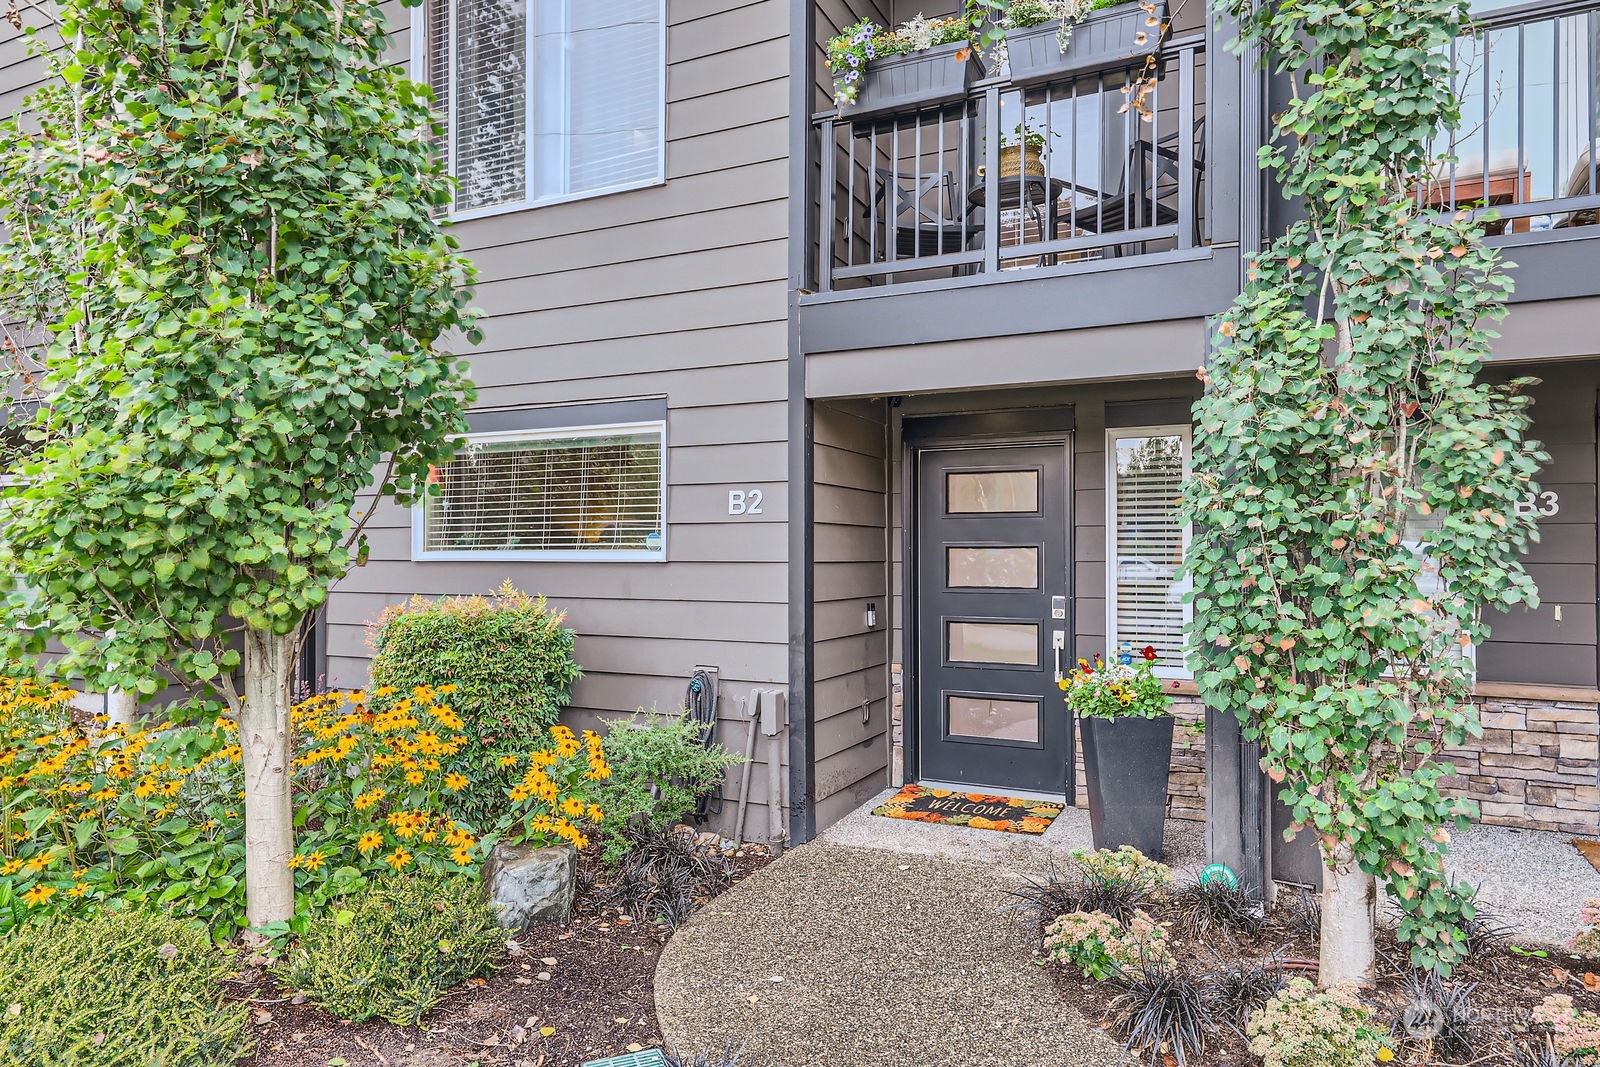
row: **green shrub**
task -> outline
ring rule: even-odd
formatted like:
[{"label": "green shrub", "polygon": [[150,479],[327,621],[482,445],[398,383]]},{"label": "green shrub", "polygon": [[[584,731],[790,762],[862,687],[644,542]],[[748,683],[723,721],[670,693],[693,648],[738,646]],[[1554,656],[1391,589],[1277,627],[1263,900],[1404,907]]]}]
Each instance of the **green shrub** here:
[{"label": "green shrub", "polygon": [[465,877],[440,878],[418,874],[393,876],[377,881],[369,890],[344,900],[345,908],[315,917],[280,967],[280,980],[315,1005],[339,1017],[359,1022],[378,1016],[398,1025],[413,1025],[438,1004],[448,988],[493,969],[506,950],[506,937],[483,898],[480,883]]},{"label": "green shrub", "polygon": [[1246,1027],[1251,1052],[1263,1058],[1264,1067],[1364,1067],[1373,1063],[1382,1045],[1380,1034],[1372,1022],[1371,1013],[1350,986],[1336,986],[1319,992],[1307,978],[1291,978],[1286,989],[1249,1018]]},{"label": "green shrub", "polygon": [[391,686],[401,697],[419,686],[455,685],[451,703],[474,743],[466,748],[467,757],[482,765],[459,768],[474,782],[457,803],[458,814],[472,825],[490,826],[503,811],[510,776],[498,766],[500,756],[521,753],[541,739],[569,700],[571,686],[581,673],[574,659],[574,633],[563,627],[564,613],[550,609],[545,599],[521,593],[507,581],[490,596],[455,597],[432,601],[420,597],[386,610],[376,623],[371,640],[375,655],[370,668],[375,708]]},{"label": "green shrub", "polygon": [[666,714],[642,710],[633,720],[608,720],[604,748],[613,773],[601,788],[599,804],[606,814],[602,832],[605,842],[604,860],[614,867],[628,850],[630,836],[653,837],[683,821],[693,809],[696,797],[710,791],[723,781],[729,768],[744,762],[743,758],[718,744],[707,746],[701,742],[701,725],[685,710]]},{"label": "green shrub", "polygon": [[1063,915],[1046,928],[1044,942],[1045,955],[1059,964],[1077,967],[1086,977],[1101,981],[1139,968],[1145,963],[1171,964],[1173,959],[1167,946],[1165,931],[1144,911],[1135,911],[1126,929],[1111,915],[1100,912],[1074,912]]},{"label": "green shrub", "polygon": [[233,1064],[252,1050],[247,1007],[224,999],[221,984],[236,972],[229,952],[214,948],[201,927],[145,911],[109,912],[83,917],[55,917],[17,929],[0,938],[0,1063],[13,1067],[218,1067]]}]

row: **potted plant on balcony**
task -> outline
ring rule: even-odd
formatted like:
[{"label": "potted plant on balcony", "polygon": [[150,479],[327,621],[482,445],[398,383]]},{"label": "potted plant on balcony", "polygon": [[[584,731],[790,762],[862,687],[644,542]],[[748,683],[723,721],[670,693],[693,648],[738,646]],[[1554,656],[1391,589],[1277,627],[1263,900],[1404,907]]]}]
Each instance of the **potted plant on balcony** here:
[{"label": "potted plant on balcony", "polygon": [[975,81],[983,76],[983,67],[971,42],[972,24],[965,16],[930,20],[920,15],[889,31],[866,19],[847,28],[828,43],[828,65],[833,76],[834,101],[841,115],[860,118],[897,111],[936,106],[962,99]]},{"label": "potted plant on balcony", "polygon": [[1092,664],[1085,659],[1059,684],[1066,692],[1066,703],[1080,719],[1093,842],[1096,849],[1132,846],[1150,858],[1161,858],[1168,778],[1170,772],[1174,719],[1168,712],[1169,699],[1153,670],[1156,650],[1148,646],[1139,653],[1123,652],[1108,663],[1097,655]]},{"label": "potted plant on balcony", "polygon": [[1160,0],[1119,3],[1114,0],[1015,0],[1000,21],[1005,35],[1010,74],[1014,84],[1024,85],[1067,76],[1093,73],[1126,65],[1156,50],[1166,18],[1166,4]]},{"label": "potted plant on balcony", "polygon": [[1043,159],[1046,137],[1029,123],[1023,122],[1003,138],[1000,152],[999,169],[1001,177],[1015,177],[1020,175],[1045,176],[1046,169]]}]

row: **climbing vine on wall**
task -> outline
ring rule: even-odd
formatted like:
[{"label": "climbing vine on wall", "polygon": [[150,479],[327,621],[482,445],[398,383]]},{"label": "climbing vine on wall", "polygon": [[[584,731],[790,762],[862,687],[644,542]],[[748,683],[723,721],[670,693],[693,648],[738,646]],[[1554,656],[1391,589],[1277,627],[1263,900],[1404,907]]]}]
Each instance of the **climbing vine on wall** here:
[{"label": "climbing vine on wall", "polygon": [[[1415,965],[1447,971],[1462,953],[1456,925],[1471,909],[1441,871],[1451,825],[1463,823],[1472,806],[1442,793],[1440,748],[1482,734],[1470,693],[1474,646],[1486,638],[1485,611],[1536,603],[1537,592],[1518,559],[1536,530],[1515,505],[1532,491],[1542,453],[1529,441],[1526,384],[1488,385],[1479,376],[1511,285],[1497,254],[1482,244],[1482,220],[1465,211],[1429,209],[1426,191],[1439,163],[1430,146],[1460,119],[1447,45],[1470,29],[1466,0],[1369,0],[1363,3],[1229,0],[1245,41],[1255,41],[1294,89],[1260,161],[1307,212],[1251,264],[1244,292],[1220,319],[1195,416],[1194,477],[1185,500],[1194,535],[1187,563],[1194,582],[1191,660],[1207,704],[1238,717],[1292,810],[1295,831],[1315,834],[1330,872],[1378,879],[1402,909],[1400,932]],[[1365,976],[1329,974],[1326,920],[1323,982]]]}]

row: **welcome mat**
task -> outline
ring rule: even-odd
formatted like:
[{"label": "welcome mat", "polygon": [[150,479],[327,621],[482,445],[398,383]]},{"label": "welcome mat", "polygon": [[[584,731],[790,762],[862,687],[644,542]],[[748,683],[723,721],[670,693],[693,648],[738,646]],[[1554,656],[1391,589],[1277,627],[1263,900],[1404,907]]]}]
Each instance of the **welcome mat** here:
[{"label": "welcome mat", "polygon": [[1574,838],[1571,842],[1578,850],[1596,869],[1600,871],[1600,841]]},{"label": "welcome mat", "polygon": [[1063,805],[1047,802],[923,787],[910,782],[882,805],[872,810],[872,815],[923,822],[963,826],[1014,833],[1043,834],[1063,809]]}]

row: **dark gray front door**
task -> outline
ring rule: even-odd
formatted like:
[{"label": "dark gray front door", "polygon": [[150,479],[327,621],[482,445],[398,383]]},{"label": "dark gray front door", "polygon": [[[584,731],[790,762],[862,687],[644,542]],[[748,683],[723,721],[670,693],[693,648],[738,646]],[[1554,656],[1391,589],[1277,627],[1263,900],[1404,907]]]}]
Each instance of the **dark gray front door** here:
[{"label": "dark gray front door", "polygon": [[917,516],[918,754],[920,778],[979,787],[1065,793],[1072,765],[1070,720],[1056,682],[1057,640],[1067,642],[1068,520],[1067,445],[1056,443],[920,450]]}]

